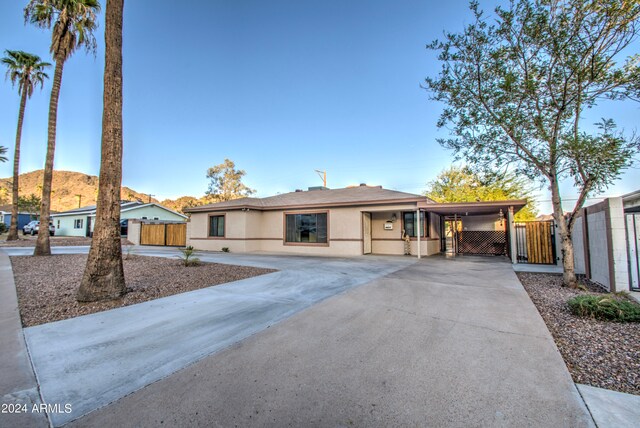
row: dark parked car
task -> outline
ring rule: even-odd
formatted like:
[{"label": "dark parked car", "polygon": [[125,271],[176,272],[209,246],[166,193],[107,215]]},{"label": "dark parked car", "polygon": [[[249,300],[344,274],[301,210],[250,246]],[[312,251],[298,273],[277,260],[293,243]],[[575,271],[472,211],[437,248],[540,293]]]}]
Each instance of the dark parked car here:
[{"label": "dark parked car", "polygon": [[128,232],[128,219],[122,219],[120,222],[120,231],[122,236],[127,236]]}]

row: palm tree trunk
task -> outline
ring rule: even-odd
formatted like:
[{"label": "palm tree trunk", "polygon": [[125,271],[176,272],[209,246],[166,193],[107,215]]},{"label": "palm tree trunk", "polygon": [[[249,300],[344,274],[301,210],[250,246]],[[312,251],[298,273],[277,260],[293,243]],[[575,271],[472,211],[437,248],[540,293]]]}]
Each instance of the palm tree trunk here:
[{"label": "palm tree trunk", "polygon": [[123,132],[122,119],[122,29],[124,0],[108,0],[105,13],[105,60],[101,162],[96,218],[92,242],[83,278],[77,293],[77,301],[93,301],[117,298],[124,294],[126,290],[123,268],[120,232],[120,204],[122,173]]},{"label": "palm tree trunk", "polygon": [[11,222],[9,231],[7,241],[11,241],[18,240],[18,207],[19,185],[19,165],[20,153],[21,137],[26,101],[28,94],[28,82],[24,82],[20,103],[15,145],[13,171],[12,196],[12,201]]},{"label": "palm tree trunk", "polygon": [[50,255],[51,253],[48,227],[50,218],[51,194],[53,171],[56,137],[57,115],[58,103],[65,57],[58,55],[55,59],[56,64],[55,68],[49,108],[48,127],[48,140],[43,179],[40,218],[40,227],[36,244],[34,251],[34,256]]}]

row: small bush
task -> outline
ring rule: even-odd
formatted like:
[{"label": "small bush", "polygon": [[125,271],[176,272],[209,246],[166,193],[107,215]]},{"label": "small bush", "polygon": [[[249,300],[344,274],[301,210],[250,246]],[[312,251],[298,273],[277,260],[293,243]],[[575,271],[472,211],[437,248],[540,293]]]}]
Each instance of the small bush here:
[{"label": "small bush", "polygon": [[188,246],[180,250],[182,253],[181,259],[182,259],[184,266],[188,267],[191,266],[196,266],[200,264],[200,259],[196,257],[194,257],[195,250],[193,246]]},{"label": "small bush", "polygon": [[226,252],[226,253],[230,252],[230,251],[229,247],[222,247],[222,252]]},{"label": "small bush", "polygon": [[582,295],[571,298],[567,302],[572,313],[579,316],[588,317],[603,320],[607,320],[619,322],[640,322],[640,305],[639,305],[628,300],[612,294],[600,295],[602,296],[592,295]]},{"label": "small bush", "polygon": [[0,223],[0,233],[4,233],[8,231],[8,228],[5,223]]}]

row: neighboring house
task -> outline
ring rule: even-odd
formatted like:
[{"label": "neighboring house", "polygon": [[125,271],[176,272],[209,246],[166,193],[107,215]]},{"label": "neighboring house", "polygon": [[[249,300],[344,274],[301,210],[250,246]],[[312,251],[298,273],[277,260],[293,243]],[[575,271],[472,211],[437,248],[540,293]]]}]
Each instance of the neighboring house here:
[{"label": "neighboring house", "polygon": [[365,254],[405,254],[404,230],[408,237],[411,254],[421,256],[448,251],[450,246],[459,244],[446,237],[449,230],[459,230],[460,244],[455,251],[459,253],[488,254],[510,254],[512,249],[507,235],[513,234],[513,214],[526,205],[526,200],[464,203],[436,203],[425,196],[384,189],[380,186],[363,185],[341,189],[311,188],[265,198],[245,198],[185,209],[191,216],[187,226],[187,244],[199,249],[219,251],[225,247],[234,252],[248,252],[259,251],[336,256],[353,256]]},{"label": "neighboring house", "polygon": [[[94,205],[58,213],[51,215],[51,219],[56,229],[56,236],[91,236],[93,232],[93,227],[95,222],[96,210],[96,206]],[[136,201],[123,201],[121,204],[121,220],[130,219],[176,221],[185,221],[188,217],[155,203],[144,203]]]},{"label": "neighboring house", "polygon": [[[4,223],[8,229],[11,223],[11,217],[12,205],[4,205],[0,207],[0,223]],[[23,213],[18,213],[18,229],[19,231],[28,223],[32,220],[32,216],[30,213],[26,213],[22,212]]]}]

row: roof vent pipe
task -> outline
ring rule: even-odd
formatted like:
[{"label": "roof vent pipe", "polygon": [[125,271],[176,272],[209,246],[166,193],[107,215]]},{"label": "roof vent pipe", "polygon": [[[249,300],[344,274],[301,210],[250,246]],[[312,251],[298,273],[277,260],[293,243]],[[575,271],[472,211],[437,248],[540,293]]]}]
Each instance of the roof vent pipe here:
[{"label": "roof vent pipe", "polygon": [[360,187],[365,187],[368,185],[365,183],[360,183]]}]

